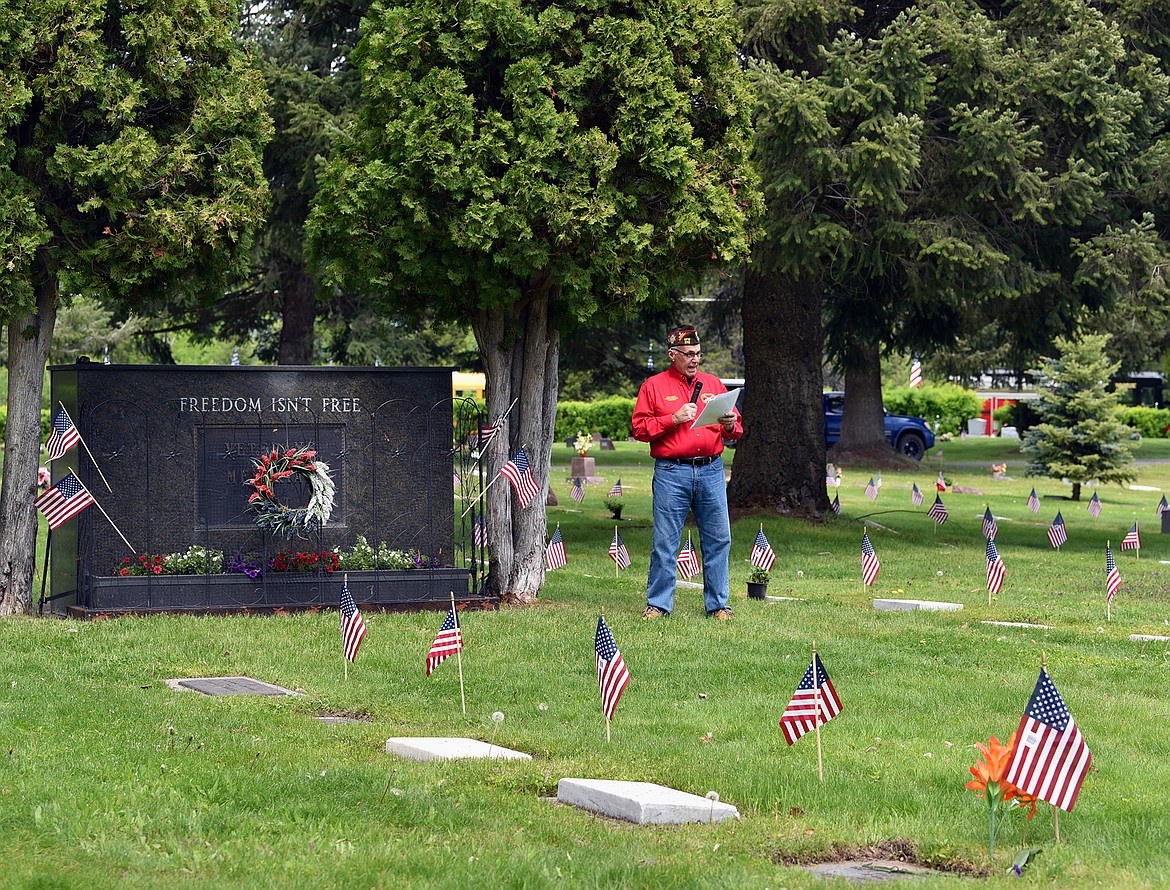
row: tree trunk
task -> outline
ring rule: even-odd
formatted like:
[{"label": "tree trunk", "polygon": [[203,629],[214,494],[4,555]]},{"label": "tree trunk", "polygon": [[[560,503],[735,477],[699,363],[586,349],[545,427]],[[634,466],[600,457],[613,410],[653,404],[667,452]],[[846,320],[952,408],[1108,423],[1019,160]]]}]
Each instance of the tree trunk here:
[{"label": "tree trunk", "polygon": [[313,365],[314,328],[317,311],[317,280],[305,270],[303,262],[284,257],[277,260],[278,273],[283,301],[278,363],[282,365]]},{"label": "tree trunk", "polygon": [[1071,500],[1075,502],[1080,502],[1081,486],[1081,481],[1074,481],[1072,484]]},{"label": "tree trunk", "polygon": [[37,253],[33,282],[36,304],[34,311],[10,318],[8,326],[8,364],[7,421],[2,484],[0,488],[0,616],[29,612],[32,602],[32,588],[36,562],[37,515],[35,505],[41,439],[40,412],[44,373],[56,318],[58,282],[48,249],[42,247]]},{"label": "tree trunk", "polygon": [[881,390],[881,374],[879,344],[874,341],[863,345],[858,355],[859,364],[846,370],[846,383],[841,435],[837,446],[843,450],[872,451],[891,451],[885,434],[884,413]]},{"label": "tree trunk", "polygon": [[560,333],[552,319],[551,305],[558,295],[545,273],[531,281],[519,303],[509,308],[494,307],[477,311],[472,324],[485,369],[488,422],[498,419],[516,399],[505,426],[484,457],[488,481],[497,479],[500,468],[523,446],[541,492],[522,511],[508,480],[498,480],[486,493],[486,518],[491,562],[485,588],[488,593],[512,601],[527,603],[535,601],[543,584],[545,568],[546,507],[557,398]]},{"label": "tree trunk", "polygon": [[737,447],[728,492],[729,506],[736,509],[766,509],[818,519],[830,508],[825,485],[825,454],[822,388],[822,332],[820,283],[809,277],[797,279],[785,274],[762,274],[750,268],[745,277],[743,312],[745,377],[744,410],[744,434]]}]

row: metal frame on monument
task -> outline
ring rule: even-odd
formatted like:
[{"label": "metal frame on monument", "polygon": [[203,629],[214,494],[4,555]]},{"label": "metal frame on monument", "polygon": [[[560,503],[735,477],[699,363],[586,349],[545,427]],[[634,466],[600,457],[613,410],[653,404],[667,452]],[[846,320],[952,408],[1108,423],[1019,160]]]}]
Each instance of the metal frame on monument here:
[{"label": "metal frame on monument", "polygon": [[[453,433],[450,369],[119,366],[84,363],[52,368],[54,408],[63,403],[93,454],[93,460],[78,447],[52,464],[55,483],[72,467],[110,519],[92,506],[51,534],[51,608],[83,614],[152,611],[264,611],[337,606],[342,572],[329,572],[315,563],[309,572],[276,571],[271,563],[280,552],[318,553],[351,549],[361,535],[371,547],[419,553],[412,569],[388,569],[376,561],[367,568],[347,569],[349,589],[360,606],[435,608],[482,598],[484,547],[475,554],[470,529],[455,521],[483,472],[459,472],[458,501],[451,485],[453,466],[467,460]],[[246,501],[258,457],[271,451],[310,446],[329,465],[336,489],[333,514],[323,527],[297,531],[289,538],[258,527]],[[118,566],[141,555],[183,553],[194,545],[219,551],[261,570],[254,577],[245,572],[120,576]],[[310,488],[302,476],[279,483],[278,499],[292,508],[307,504]],[[116,522],[134,549],[132,554],[112,525]]]}]

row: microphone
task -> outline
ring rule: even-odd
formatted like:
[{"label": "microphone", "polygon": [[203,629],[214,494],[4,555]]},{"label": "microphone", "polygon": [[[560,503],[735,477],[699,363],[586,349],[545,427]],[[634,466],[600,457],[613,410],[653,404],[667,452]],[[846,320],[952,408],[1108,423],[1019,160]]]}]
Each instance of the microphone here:
[{"label": "microphone", "polygon": [[700,395],[703,387],[702,381],[696,381],[690,401],[697,404]]}]

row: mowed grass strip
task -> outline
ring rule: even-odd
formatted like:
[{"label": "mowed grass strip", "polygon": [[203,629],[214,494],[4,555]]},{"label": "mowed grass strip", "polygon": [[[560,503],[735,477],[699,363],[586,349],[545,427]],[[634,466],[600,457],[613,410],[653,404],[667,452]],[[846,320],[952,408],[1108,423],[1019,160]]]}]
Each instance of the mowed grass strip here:
[{"label": "mowed grass strip", "polygon": [[[824,886],[818,880],[777,860],[904,839],[924,862],[959,862],[990,872],[989,886],[1020,885],[1006,870],[1016,848],[1042,846],[1026,878],[1049,886],[1160,887],[1170,883],[1170,821],[1164,818],[1170,742],[1170,646],[1129,642],[1132,632],[1170,635],[1170,536],[1159,536],[1153,513],[1160,493],[1103,487],[1099,520],[1052,480],[994,480],[986,467],[943,467],[955,483],[984,494],[942,494],[952,518],[939,528],[926,516],[938,467],[929,462],[911,472],[887,472],[876,504],[864,498],[868,468],[844,468],[841,517],[817,526],[769,516],[761,521],[778,558],[768,593],[802,600],[763,604],[746,598],[747,559],[760,519],[747,517],[734,526],[731,591],[736,620],[726,624],[705,619],[700,590],[680,589],[671,619],[640,622],[650,538],[650,467],[621,469],[626,505],[620,527],[634,564],[616,576],[607,552],[615,524],[601,503],[614,471],[577,506],[554,475],[561,506],[550,509],[550,525],[561,522],[570,563],[549,575],[538,606],[463,614],[468,715],[460,713],[457,664],[451,658],[426,679],[423,662],[442,613],[365,614],[370,633],[344,681],[336,612],[265,618],[166,616],[98,622],[5,620],[0,658],[0,831],[5,839],[0,883],[11,886],[100,887],[479,886]],[[1038,676],[1041,652],[1095,757],[1074,813],[1060,816],[1061,844],[1054,844],[1052,808],[1043,804],[1032,823],[1013,813],[1001,830],[995,866],[986,861],[986,805],[964,787],[978,742],[1013,731]],[[547,802],[564,775],[653,781],[736,804],[744,820],[712,826],[638,829]],[[813,638],[844,705],[843,713],[821,730],[826,782],[817,781],[815,736],[787,747],[776,723],[811,657]],[[529,763],[411,763],[383,753],[387,736],[466,735],[530,752]],[[633,677],[606,743],[591,649],[597,615],[603,610]],[[304,691],[295,698],[220,698],[170,690],[165,678],[240,674]],[[1007,580],[997,603],[987,604],[981,517],[987,504],[998,518]],[[961,613],[875,613],[877,596],[960,601]],[[1104,544],[1111,539],[1124,583],[1106,622]],[[873,589],[860,584],[861,529],[867,528],[883,566]],[[1044,533],[1058,507],[1068,524],[1069,543],[1056,553]],[[1139,483],[1170,489],[1170,466],[1142,465]],[[1142,557],[1118,549],[1136,514],[1142,520]],[[1024,504],[1032,485],[1046,498],[1037,517]],[[359,715],[361,722],[325,726],[322,714]],[[983,620],[1050,624],[1052,629],[999,627]],[[914,481],[928,494],[921,509],[909,504]],[[954,886],[949,876],[920,886]]]}]

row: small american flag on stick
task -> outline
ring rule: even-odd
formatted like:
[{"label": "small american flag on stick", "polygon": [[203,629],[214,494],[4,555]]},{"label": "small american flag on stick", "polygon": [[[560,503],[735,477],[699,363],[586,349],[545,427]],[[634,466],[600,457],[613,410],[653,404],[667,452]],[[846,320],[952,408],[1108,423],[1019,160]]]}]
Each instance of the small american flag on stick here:
[{"label": "small american flag on stick", "polygon": [[1061,545],[1067,541],[1067,533],[1064,520],[1059,510],[1047,532],[1047,536],[1053,548],[1059,549]]},{"label": "small american flag on stick", "polygon": [[54,530],[95,502],[85,485],[70,471],[55,485],[50,487],[35,499],[35,506],[46,518],[50,530]]},{"label": "small american flag on stick", "polygon": [[807,732],[829,721],[841,711],[841,703],[818,655],[814,654],[811,662],[780,720],[780,725],[786,741],[790,746]]},{"label": "small american flag on stick", "polygon": [[566,566],[567,562],[564,539],[560,527],[558,523],[546,549],[546,566],[549,571]]},{"label": "small american flag on stick", "polygon": [[760,568],[769,572],[777,559],[764,533],[761,525],[754,543],[750,558],[750,562],[753,567]]},{"label": "small american flag on stick", "polygon": [[939,495],[936,494],[936,500],[929,510],[928,515],[939,525],[944,524],[947,520],[949,514]]},{"label": "small american flag on stick", "polygon": [[920,388],[923,382],[922,367],[919,356],[916,352],[914,352],[910,372],[909,385],[913,388]]},{"label": "small american flag on stick", "polygon": [[1130,531],[1126,534],[1121,543],[1120,550],[1135,550],[1140,552],[1141,544],[1138,522],[1136,520]]},{"label": "small american flag on stick", "polygon": [[688,531],[688,537],[677,558],[676,567],[677,572],[685,580],[695,576],[700,570],[700,563],[692,541],[691,535]]},{"label": "small american flag on stick", "polygon": [[1107,602],[1111,604],[1116,594],[1120,589],[1122,585],[1121,577],[1110,548],[1107,543],[1106,558],[1107,584]]},{"label": "small american flag on stick", "polygon": [[924,496],[922,491],[915,482],[912,487],[911,496],[912,504],[915,506],[921,506],[924,500]]},{"label": "small american flag on stick", "polygon": [[620,477],[608,492],[607,497],[623,497],[623,491]]},{"label": "small american flag on stick", "polygon": [[582,503],[585,497],[585,493],[582,479],[579,477],[573,477],[570,496],[578,504]]},{"label": "small american flag on stick", "polygon": [[528,505],[540,492],[540,487],[536,482],[524,449],[522,446],[511,459],[503,467],[500,472],[510,483],[515,491],[521,509],[525,509]]},{"label": "small american flag on stick", "polygon": [[861,547],[863,578],[865,585],[872,586],[878,576],[880,569],[880,563],[868,536],[868,532],[863,532],[863,539]]},{"label": "small american flag on stick", "polygon": [[989,598],[998,596],[1002,589],[1005,576],[1005,567],[993,538],[988,538],[986,547],[987,575],[987,587],[989,594]]},{"label": "small american flag on stick", "polygon": [[1087,508],[1089,513],[1095,518],[1100,516],[1102,509],[1102,504],[1097,492],[1094,492],[1092,497],[1089,502]]},{"label": "small american flag on stick", "polygon": [[982,533],[985,538],[993,539],[997,536],[998,530],[996,521],[988,506],[985,511],[982,523]]},{"label": "small american flag on stick", "polygon": [[1030,511],[1035,514],[1039,512],[1040,508],[1040,501],[1034,488],[1033,487],[1028,498],[1027,505]]},{"label": "small american flag on stick", "polygon": [[631,563],[627,548],[617,529],[615,527],[615,534],[609,549],[609,555],[615,563],[616,569],[624,569],[629,567]]},{"label": "small american flag on stick", "polygon": [[426,657],[426,675],[429,676],[436,667],[452,655],[459,653],[463,650],[463,640],[455,606],[453,604],[447,614],[433,643]]},{"label": "small american flag on stick", "polygon": [[1043,666],[1036,686],[1019,724],[1016,744],[1010,757],[1005,775],[1007,780],[1023,791],[1067,811],[1072,810],[1082,783],[1091,763],[1091,753],[1068,709]]},{"label": "small american flag on stick", "polygon": [[347,579],[343,582],[340,598],[340,628],[343,647],[343,654],[347,662],[354,663],[359,648],[366,634],[366,627],[355,602],[348,588]]},{"label": "small american flag on stick", "polygon": [[604,616],[599,616],[595,637],[595,646],[596,666],[603,712],[608,723],[612,718],[622,694],[630,681],[629,673],[611,632],[604,620]]},{"label": "small american flag on stick", "polygon": [[49,461],[62,457],[66,452],[80,441],[80,436],[68,413],[62,406],[55,415],[52,422],[52,430],[44,446]]}]

